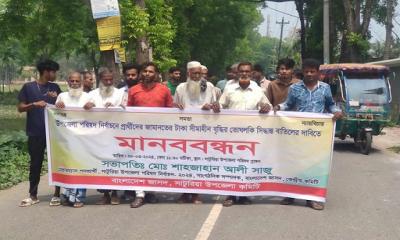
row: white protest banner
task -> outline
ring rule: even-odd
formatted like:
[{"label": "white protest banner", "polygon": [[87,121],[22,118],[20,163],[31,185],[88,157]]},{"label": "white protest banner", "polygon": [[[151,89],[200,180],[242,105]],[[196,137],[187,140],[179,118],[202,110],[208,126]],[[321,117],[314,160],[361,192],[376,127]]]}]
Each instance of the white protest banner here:
[{"label": "white protest banner", "polygon": [[47,133],[50,183],[66,187],[82,188],[140,190],[249,196],[262,195],[285,196],[320,201],[325,201],[333,147],[334,125],[330,114],[322,114],[287,112],[260,114],[255,111],[223,111],[218,114],[208,111],[181,111],[177,109],[156,108],[98,109],[90,111],[72,108],[61,110],[53,108],[46,108],[46,129]]}]

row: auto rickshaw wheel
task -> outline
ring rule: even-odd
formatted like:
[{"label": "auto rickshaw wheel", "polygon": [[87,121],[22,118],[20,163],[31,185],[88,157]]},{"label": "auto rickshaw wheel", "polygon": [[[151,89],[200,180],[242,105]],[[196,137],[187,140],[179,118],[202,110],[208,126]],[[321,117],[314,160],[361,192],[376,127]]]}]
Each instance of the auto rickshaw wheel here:
[{"label": "auto rickshaw wheel", "polygon": [[370,153],[372,141],[372,133],[370,132],[365,132],[361,134],[360,138],[359,147],[362,154],[368,155]]}]

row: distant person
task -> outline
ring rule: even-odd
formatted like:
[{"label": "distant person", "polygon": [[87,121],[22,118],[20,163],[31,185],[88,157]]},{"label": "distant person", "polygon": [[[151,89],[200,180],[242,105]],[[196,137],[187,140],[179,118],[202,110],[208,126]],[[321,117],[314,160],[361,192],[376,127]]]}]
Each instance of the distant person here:
[{"label": "distant person", "polygon": [[[47,104],[54,104],[58,96],[61,92],[60,88],[57,84],[53,83],[56,78],[56,73],[59,69],[59,64],[51,60],[44,60],[37,63],[37,68],[40,77],[36,81],[25,83],[19,93],[18,98],[19,103],[17,107],[19,112],[27,112],[26,127],[26,133],[28,137],[28,150],[30,157],[30,165],[29,180],[30,184],[29,191],[30,196],[27,198],[21,201],[20,206],[23,207],[30,206],[40,202],[37,197],[38,189],[44,156],[44,152],[46,148],[46,138],[45,127],[44,110]],[[56,206],[61,204],[60,195],[60,188],[56,187],[54,195],[50,202],[50,206]]]},{"label": "distant person", "polygon": [[[68,92],[64,92],[59,94],[56,101],[55,106],[58,108],[62,109],[66,107],[83,107],[90,99],[89,94],[83,91],[82,76],[79,72],[71,72],[68,77],[68,85],[69,89]],[[66,198],[66,203],[71,204],[75,208],[80,208],[84,206],[84,202],[86,195],[86,189],[66,188],[64,194]]]},{"label": "distant person", "polygon": [[300,80],[304,79],[303,78],[303,74],[301,69],[295,69],[293,73],[294,77]]},{"label": "distant person", "polygon": [[293,74],[293,70],[295,63],[293,59],[285,58],[279,60],[277,66],[276,70],[278,74],[278,78],[270,83],[266,94],[269,100],[273,106],[275,106],[285,101],[289,90],[289,87],[293,84],[299,82],[300,80],[296,78]]},{"label": "distant person", "polygon": [[267,89],[271,81],[266,79],[265,74],[264,76],[264,71],[261,65],[259,64],[255,64],[253,68],[252,78],[263,90],[265,94],[267,91]]},{"label": "distant person", "polygon": [[215,86],[211,83],[211,80],[207,66],[203,65],[201,65],[201,78],[208,82],[209,84],[210,82],[213,86],[212,88],[217,99],[219,99],[222,94],[222,90],[219,88]]},{"label": "distant person", "polygon": [[138,84],[139,82],[139,78],[140,66],[136,64],[130,63],[128,63],[123,65],[123,81],[116,87],[124,91],[122,103],[122,105],[125,106],[127,105],[128,97],[128,93],[130,88]]},{"label": "distant person", "polygon": [[181,69],[177,67],[171,67],[169,70],[169,78],[167,82],[165,83],[168,88],[170,90],[172,97],[173,95],[174,97],[177,86],[181,83]]},{"label": "distant person", "polygon": [[208,81],[209,80],[208,69],[205,65],[201,65],[201,71],[202,75],[201,77]]},{"label": "distant person", "polygon": [[[288,96],[285,102],[274,107],[274,111],[282,110],[285,111],[291,111],[308,112],[321,113],[328,112],[333,113],[333,120],[335,121],[343,117],[341,110],[336,107],[332,96],[330,86],[323,82],[319,81],[320,77],[319,66],[320,68],[320,63],[314,59],[303,59],[302,69],[304,77],[303,81],[301,81],[290,86]],[[313,209],[318,210],[324,210],[324,203],[315,201],[307,200],[306,204]],[[296,199],[287,197],[281,201],[281,205],[292,205]]]},{"label": "distant person", "polygon": [[93,73],[92,73],[88,71],[85,71],[81,74],[83,74],[83,91],[87,93],[89,93],[93,88],[94,82]]},{"label": "distant person", "polygon": [[231,66],[227,66],[225,69],[225,78],[217,82],[216,87],[217,87],[222,91],[224,90],[226,83],[230,80],[235,78],[236,77],[232,70],[232,68]]}]

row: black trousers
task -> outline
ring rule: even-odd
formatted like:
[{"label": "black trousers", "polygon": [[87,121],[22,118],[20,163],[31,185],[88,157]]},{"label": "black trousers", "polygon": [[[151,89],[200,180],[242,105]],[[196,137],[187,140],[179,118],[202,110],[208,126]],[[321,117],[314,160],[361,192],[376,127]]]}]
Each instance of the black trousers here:
[{"label": "black trousers", "polygon": [[28,139],[28,149],[30,157],[30,170],[29,177],[30,185],[29,192],[31,196],[37,196],[39,181],[40,183],[40,176],[42,168],[42,164],[44,159],[44,152],[46,148],[46,137],[44,136],[29,136]]}]

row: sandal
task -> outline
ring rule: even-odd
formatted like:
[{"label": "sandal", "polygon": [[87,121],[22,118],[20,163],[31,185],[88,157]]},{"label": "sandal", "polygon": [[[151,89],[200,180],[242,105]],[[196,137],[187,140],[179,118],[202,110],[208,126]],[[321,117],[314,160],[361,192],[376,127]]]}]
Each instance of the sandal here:
[{"label": "sandal", "polygon": [[307,200],[306,205],[311,208],[315,210],[323,210],[324,208],[324,204],[323,202],[319,202],[315,201]]},{"label": "sandal", "polygon": [[80,208],[84,206],[84,203],[82,202],[75,202],[73,205],[74,208]]},{"label": "sandal", "polygon": [[231,196],[230,196],[224,200],[222,205],[225,207],[231,207],[235,202],[235,198]]},{"label": "sandal", "polygon": [[130,205],[131,208],[138,208],[142,206],[142,204],[143,206],[145,201],[144,198],[140,197],[136,197],[135,199]]},{"label": "sandal", "polygon": [[112,195],[111,198],[110,202],[112,206],[113,205],[119,205],[120,203],[120,198],[118,196],[114,195]]},{"label": "sandal", "polygon": [[59,206],[61,205],[61,201],[60,197],[54,197],[56,196],[52,197],[50,202],[49,205],[52,206]]},{"label": "sandal", "polygon": [[198,194],[192,194],[192,197],[191,202],[194,204],[201,204],[203,203]]},{"label": "sandal", "polygon": [[30,197],[28,198],[27,198],[21,201],[20,205],[18,206],[23,207],[25,207],[30,206],[36,204],[40,202],[39,199],[35,199],[35,200]]}]

